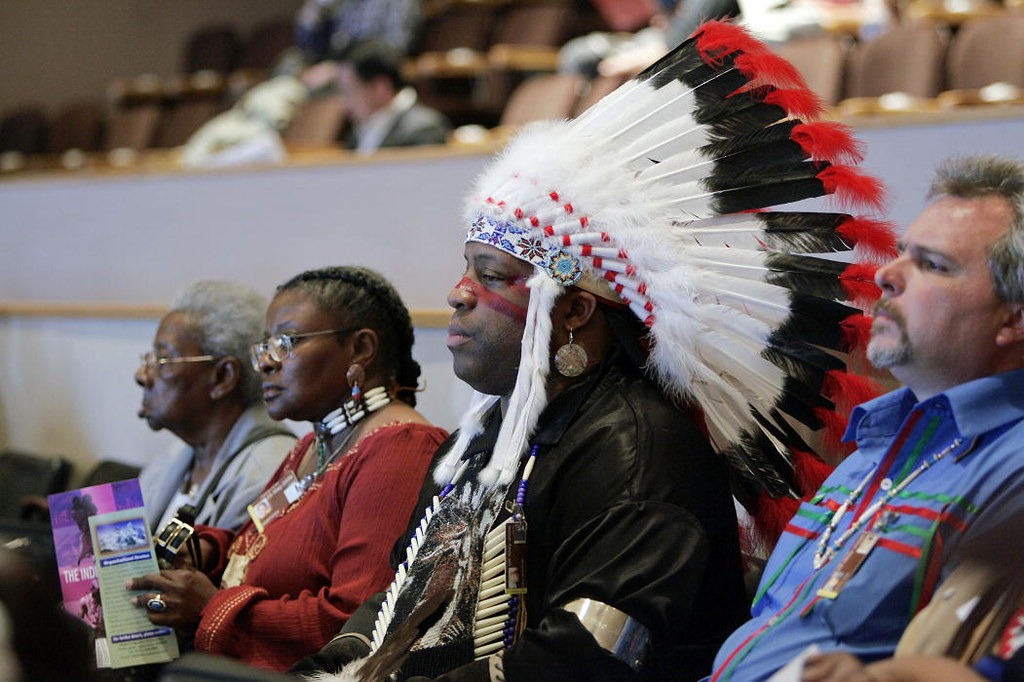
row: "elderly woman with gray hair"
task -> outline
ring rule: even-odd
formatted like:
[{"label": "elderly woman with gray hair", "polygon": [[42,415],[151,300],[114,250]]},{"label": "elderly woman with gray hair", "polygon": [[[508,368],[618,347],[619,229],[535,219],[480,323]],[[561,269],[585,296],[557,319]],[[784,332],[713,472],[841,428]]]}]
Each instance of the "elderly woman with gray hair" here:
[{"label": "elderly woman with gray hair", "polygon": [[168,429],[185,445],[147,465],[139,476],[150,525],[155,532],[165,527],[183,505],[192,505],[196,511],[195,522],[236,530],[248,517],[246,508],[260,492],[295,442],[293,434],[269,418],[262,400],[260,379],[248,360],[250,345],[261,338],[267,299],[248,287],[231,282],[197,281],[179,291],[159,324],[151,350],[144,355],[134,378],[144,392],[138,414],[153,430]]}]

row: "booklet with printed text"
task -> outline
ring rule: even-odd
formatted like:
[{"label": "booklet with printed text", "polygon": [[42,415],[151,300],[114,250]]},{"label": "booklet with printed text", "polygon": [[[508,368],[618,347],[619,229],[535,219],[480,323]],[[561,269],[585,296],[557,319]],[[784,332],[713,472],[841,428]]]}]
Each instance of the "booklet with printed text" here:
[{"label": "booklet with printed text", "polygon": [[124,588],[126,579],[159,571],[147,523],[138,479],[132,479],[50,495],[49,501],[58,572],[66,610],[86,621],[95,634],[97,666],[117,668],[170,661],[178,656],[177,640],[173,629],[151,624],[144,610],[135,607],[130,600],[135,595]]}]

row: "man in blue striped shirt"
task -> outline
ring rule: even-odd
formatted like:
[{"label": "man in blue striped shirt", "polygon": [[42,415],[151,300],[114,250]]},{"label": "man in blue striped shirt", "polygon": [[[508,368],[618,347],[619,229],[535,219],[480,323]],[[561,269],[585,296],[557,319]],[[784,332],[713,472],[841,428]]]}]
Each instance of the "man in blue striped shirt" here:
[{"label": "man in blue striped shirt", "polygon": [[752,606],[752,619],[730,636],[717,655],[711,680],[764,680],[813,645],[824,651],[846,651],[867,662],[891,656],[910,618],[930,601],[940,580],[951,572],[976,538],[989,537],[1024,511],[1024,165],[1017,161],[979,156],[952,160],[940,168],[929,195],[933,201],[903,235],[899,257],[879,269],[876,279],[884,294],[876,307],[868,358],[877,366],[889,370],[905,387],[855,408],[845,437],[858,447],[796,513],[770,558]]}]

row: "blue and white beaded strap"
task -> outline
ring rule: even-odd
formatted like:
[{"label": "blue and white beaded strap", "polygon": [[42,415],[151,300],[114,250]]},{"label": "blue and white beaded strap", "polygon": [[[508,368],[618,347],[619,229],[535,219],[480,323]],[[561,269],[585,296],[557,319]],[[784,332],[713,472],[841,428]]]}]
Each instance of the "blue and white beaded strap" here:
[{"label": "blue and white beaded strap", "polygon": [[440,506],[441,502],[453,489],[465,471],[468,465],[468,461],[462,464],[451,480],[438,495],[434,496],[431,503],[426,509],[422,518],[411,538],[406,550],[406,558],[398,568],[392,582],[386,592],[384,600],[379,610],[373,631],[370,651],[371,655],[382,644],[393,619],[395,604],[408,576],[408,571],[416,557],[424,541],[427,527]]}]

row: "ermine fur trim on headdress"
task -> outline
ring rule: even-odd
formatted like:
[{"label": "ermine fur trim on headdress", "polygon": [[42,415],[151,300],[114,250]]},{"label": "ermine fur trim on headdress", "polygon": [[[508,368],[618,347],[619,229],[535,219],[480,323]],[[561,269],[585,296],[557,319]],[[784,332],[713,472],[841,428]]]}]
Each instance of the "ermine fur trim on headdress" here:
[{"label": "ermine fur trim on headdress", "polygon": [[[833,251],[878,262],[894,255],[894,239],[888,223],[843,213],[761,210],[830,194],[844,207],[880,208],[882,185],[853,167],[862,157],[849,128],[838,123],[799,120],[817,115],[822,107],[793,68],[740,28],[710,21],[676,49],[573,121],[538,122],[522,130],[479,178],[466,206],[467,240],[491,245],[532,264],[559,287],[575,285],[625,304],[649,328],[649,371],[669,395],[701,408],[713,447],[727,457],[748,495],[797,496],[804,494],[804,478],[794,473],[793,451],[814,452],[794,428],[795,423],[811,431],[841,428],[833,391],[862,390],[840,356],[865,340],[861,309],[878,296],[871,262],[849,263],[813,255]],[[533,284],[519,377],[503,422],[500,482],[515,466],[546,404],[541,386],[548,375],[550,332],[540,322],[534,300],[543,289]]]},{"label": "ermine fur trim on headdress", "polygon": [[[527,447],[529,438],[535,430],[539,416],[547,404],[546,385],[550,364],[551,313],[556,299],[563,293],[563,289],[539,269],[527,282],[530,294],[522,345],[521,359],[515,386],[509,398],[492,457],[478,477],[485,486],[508,485],[514,479],[520,456]],[[469,410],[460,424],[460,432],[455,444],[435,470],[435,482],[442,485],[450,482],[471,439],[482,431],[482,419],[497,398],[477,393]]]},{"label": "ermine fur trim on headdress", "polygon": [[435,468],[433,474],[434,479],[437,484],[443,486],[452,481],[459,467],[461,457],[465,454],[469,444],[483,429],[483,418],[492,407],[500,398],[474,391],[469,408],[461,418],[455,443]]}]

